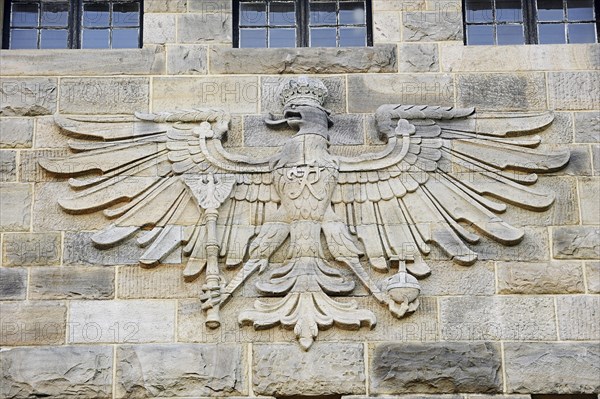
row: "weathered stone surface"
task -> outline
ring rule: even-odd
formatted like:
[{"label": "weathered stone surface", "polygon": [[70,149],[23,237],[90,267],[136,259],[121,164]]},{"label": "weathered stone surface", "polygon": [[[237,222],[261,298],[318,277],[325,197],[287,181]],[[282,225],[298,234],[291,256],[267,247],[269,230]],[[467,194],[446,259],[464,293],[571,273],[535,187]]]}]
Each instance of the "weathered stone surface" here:
[{"label": "weathered stone surface", "polygon": [[29,288],[29,299],[36,299],[53,300],[56,299],[109,299],[114,297],[114,277],[115,273],[113,268],[109,267],[51,267],[47,268],[32,268],[30,277]]},{"label": "weathered stone surface", "polygon": [[168,1],[158,0],[144,0],[144,13],[182,13],[187,11],[188,0],[172,0]]},{"label": "weathered stone surface", "polygon": [[600,340],[600,296],[584,295],[586,296],[557,296],[557,313],[559,329],[559,336],[561,340]]},{"label": "weathered stone surface", "polygon": [[463,39],[462,26],[463,22],[461,13],[453,11],[442,12],[432,11],[419,11],[415,12],[407,12],[403,13],[403,40],[409,42],[419,41],[423,42],[428,41],[458,41]]},{"label": "weathered stone surface", "polygon": [[176,15],[172,14],[157,14],[149,13],[144,15],[143,44],[157,44],[174,43],[176,40]]},{"label": "weathered stone surface", "polygon": [[4,239],[2,245],[3,264],[6,266],[43,266],[59,264],[61,255],[61,237],[60,233],[20,233],[10,234],[4,234]]},{"label": "weathered stone surface", "polygon": [[504,348],[506,371],[506,382],[508,392],[517,393],[545,393],[552,392],[558,394],[581,393],[598,393],[600,389],[600,349],[597,343],[505,343]]},{"label": "weathered stone surface", "polygon": [[214,74],[313,74],[397,72],[397,62],[396,45],[382,44],[373,47],[355,48],[274,48],[261,50],[260,57],[255,57],[256,49],[238,49],[222,46],[215,46],[210,48],[210,71]]},{"label": "weathered stone surface", "polygon": [[119,298],[134,299],[169,298],[197,298],[201,290],[202,283],[199,278],[193,282],[184,282],[183,273],[184,266],[174,265],[162,265],[152,269],[146,269],[139,266],[130,266],[120,267],[118,271],[117,282],[117,290]]},{"label": "weathered stone surface", "polygon": [[496,297],[456,297],[440,299],[440,320],[442,331],[442,338],[449,341],[480,340],[557,340],[553,299],[548,297]]},{"label": "weathered stone surface", "polygon": [[370,113],[375,111],[380,105],[388,103],[411,104],[421,104],[454,105],[454,84],[451,76],[434,74],[420,75],[348,75],[348,112],[355,113]]},{"label": "weathered stone surface", "polygon": [[145,78],[62,78],[59,105],[59,112],[69,114],[130,114],[136,111],[147,111],[149,106],[149,80]]},{"label": "weathered stone surface", "polygon": [[305,395],[359,394],[365,392],[365,370],[363,350],[363,345],[356,343],[334,343],[322,344],[316,343],[309,352],[304,352],[296,345],[289,344],[255,345],[253,357],[253,389],[256,394],[282,396]]},{"label": "weathered stone surface", "polygon": [[594,72],[552,72],[548,74],[548,88],[549,108],[560,110],[591,110],[600,108],[600,92],[596,89],[600,84],[600,72],[592,71]]},{"label": "weathered stone surface", "polygon": [[27,231],[30,227],[32,192],[32,188],[30,184],[7,183],[0,183],[0,202],[2,205],[2,212],[0,212],[0,231]]},{"label": "weathered stone surface", "polygon": [[553,256],[558,259],[595,259],[600,258],[600,229],[596,226],[573,226],[571,227],[557,227],[553,228]]},{"label": "weathered stone surface", "polygon": [[591,145],[592,153],[592,158],[593,172],[596,176],[600,175],[600,145],[593,145],[592,147]]},{"label": "weathered stone surface", "polygon": [[574,138],[576,143],[593,143],[597,144],[600,143],[600,112],[596,111],[589,112],[578,112],[574,113],[575,127],[575,134]]},{"label": "weathered stone surface", "polygon": [[579,198],[581,210],[582,222],[583,224],[596,225],[600,225],[600,178],[580,178],[578,180]]},{"label": "weathered stone surface", "polygon": [[467,395],[466,394],[465,399],[531,399],[531,395],[488,395],[470,394],[472,395]]},{"label": "weathered stone surface", "polygon": [[153,342],[172,342],[174,337],[175,311],[175,301],[158,301],[129,300],[125,301],[70,301],[68,343],[130,343]]},{"label": "weathered stone surface", "polygon": [[188,8],[190,12],[213,13],[231,13],[232,9],[232,2],[229,0],[213,0],[209,1],[201,0],[188,0]]},{"label": "weathered stone surface", "polygon": [[199,45],[169,45],[167,48],[167,73],[170,75],[188,75],[207,74],[207,47]]},{"label": "weathered stone surface", "polygon": [[441,342],[439,343],[383,343],[375,345],[372,350],[370,369],[370,392],[379,394],[459,392],[464,393],[474,392],[483,393],[502,392],[501,362],[500,345],[488,342],[470,343]]},{"label": "weathered stone surface", "polygon": [[435,72],[439,71],[438,56],[438,45],[436,44],[422,43],[414,44],[402,44],[399,46],[398,63],[400,72]]},{"label": "weathered stone surface", "polygon": [[0,386],[0,396],[8,399],[41,397],[62,398],[85,398],[108,399],[112,397],[113,361],[113,348],[109,346],[64,346],[62,347],[28,348],[13,348],[0,352],[0,363],[2,363],[2,378],[3,382]]},{"label": "weathered stone surface", "polygon": [[[48,76],[105,76],[163,74],[165,70],[165,54],[164,47],[144,43],[144,47],[140,49],[112,49],[108,51],[99,51],[95,49],[78,49],[75,63],[72,50],[55,49],[45,52],[42,58],[38,50],[15,50],[0,53],[0,62],[4,74],[18,76],[33,76],[37,75]],[[144,24],[148,16],[144,16]],[[54,113],[50,111],[42,114]],[[44,82],[49,80],[39,80]],[[47,85],[48,89],[52,85]]]},{"label": "weathered stone surface", "polygon": [[477,262],[472,266],[468,267],[457,265],[452,262],[427,262],[432,271],[431,275],[419,282],[421,286],[423,295],[493,295],[495,292],[495,280],[494,267],[492,262]]},{"label": "weathered stone surface", "polygon": [[401,19],[400,14],[396,11],[380,11],[373,14],[373,32],[375,44],[386,43],[392,42],[393,43],[401,41]]},{"label": "weathered stone surface", "polygon": [[22,300],[26,298],[27,290],[27,270],[23,268],[0,268],[0,300]]},{"label": "weathered stone surface", "polygon": [[188,14],[182,14],[177,16],[177,39],[179,43],[204,44],[202,43],[220,44],[231,43],[232,37],[231,14],[227,13],[192,13]]},{"label": "weathered stone surface", "polygon": [[[279,77],[267,76],[260,79],[261,112],[264,114],[272,113],[279,114],[283,112],[283,106],[279,95],[281,86],[293,78],[287,77]],[[328,95],[323,106],[335,114],[346,112],[346,79],[338,76],[327,77],[319,78],[328,90]]]},{"label": "weathered stone surface", "polygon": [[7,182],[16,181],[16,174],[17,170],[16,163],[16,151],[4,150],[0,150],[0,182]]},{"label": "weathered stone surface", "polygon": [[581,293],[585,292],[582,269],[580,263],[562,262],[528,263],[527,262],[501,262],[497,263],[498,294],[548,294]]},{"label": "weathered stone surface", "polygon": [[259,93],[258,79],[253,77],[177,77],[175,78],[155,78],[153,84],[153,110],[163,110],[186,109],[197,107],[207,108],[212,107],[220,108],[233,113],[257,113],[258,109]]},{"label": "weathered stone surface", "polygon": [[61,128],[54,122],[54,116],[44,116],[36,118],[35,139],[35,148],[41,149],[42,148],[59,148],[63,149],[67,148],[68,142],[74,140],[73,138],[61,133]]},{"label": "weathered stone surface", "polygon": [[[56,79],[48,78],[0,78],[0,116],[31,116],[52,114],[56,112],[57,94],[58,91]],[[3,74],[6,73],[4,61],[2,65]]]},{"label": "weathered stone surface", "polygon": [[342,399],[464,399],[465,397],[464,395],[442,394],[437,395],[435,394],[431,395],[413,394],[406,394],[404,395],[382,395],[374,396],[354,395],[350,395],[342,396]]},{"label": "weathered stone surface", "polygon": [[600,262],[586,262],[585,269],[586,270],[587,288],[589,293],[596,294],[600,293]]},{"label": "weathered stone surface", "polygon": [[[569,145],[570,155],[569,162],[564,169],[551,173],[554,175],[585,176],[589,176],[593,175],[593,161],[589,149],[589,145]],[[544,148],[541,145],[540,148]]]},{"label": "weathered stone surface", "polygon": [[28,148],[32,146],[34,123],[34,119],[30,118],[0,118],[0,148]]},{"label": "weathered stone surface", "polygon": [[532,110],[546,110],[546,91],[544,73],[527,73],[498,74],[482,73],[480,74],[462,74],[458,76],[457,89],[457,102],[459,106],[474,106],[481,110],[519,111]]},{"label": "weathered stone surface", "polygon": [[55,148],[54,149],[36,150],[20,151],[19,173],[18,177],[20,182],[27,182],[38,183],[55,181],[60,178],[44,170],[39,164],[39,159],[50,158],[62,158],[72,154],[67,148]]},{"label": "weathered stone surface", "polygon": [[173,344],[165,345],[122,346],[117,349],[117,365],[116,398],[183,397],[213,396],[222,397],[247,394],[247,383],[245,377],[245,357],[242,347],[238,345],[214,345]]},{"label": "weathered stone surface", "polygon": [[67,307],[63,303],[57,302],[0,302],[0,324],[2,327],[0,333],[0,345],[14,346],[35,345],[62,345],[65,341]]},{"label": "weathered stone surface", "polygon": [[482,237],[480,243],[471,247],[477,252],[479,260],[510,261],[521,261],[526,260],[531,262],[548,260],[550,255],[548,231],[544,228],[538,227],[527,227],[523,240],[517,246],[505,246],[494,241],[486,237]]},{"label": "weathered stone surface", "polygon": [[426,5],[424,0],[373,0],[372,3],[374,11],[415,11],[425,9]]},{"label": "weathered stone surface", "polygon": [[573,141],[573,124],[572,117],[570,112],[553,112],[554,119],[551,125],[547,127],[542,131],[538,133],[540,136],[543,144],[571,144]]}]

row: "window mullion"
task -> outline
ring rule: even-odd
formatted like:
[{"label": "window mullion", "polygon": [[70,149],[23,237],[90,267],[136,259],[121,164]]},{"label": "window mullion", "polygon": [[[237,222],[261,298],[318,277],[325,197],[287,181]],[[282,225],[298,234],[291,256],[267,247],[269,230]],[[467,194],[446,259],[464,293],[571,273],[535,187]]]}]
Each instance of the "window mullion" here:
[{"label": "window mullion", "polygon": [[309,27],[308,29],[309,21],[309,14],[308,0],[296,0],[296,22],[297,42],[299,47],[309,47]]},{"label": "window mullion", "polygon": [[82,25],[81,16],[83,5],[81,0],[70,1],[71,6],[70,19],[69,27],[71,39],[70,48],[78,49],[81,48]]},{"label": "window mullion", "polygon": [[526,44],[538,44],[537,23],[537,8],[535,4],[536,0],[523,0],[523,15],[525,32]]}]

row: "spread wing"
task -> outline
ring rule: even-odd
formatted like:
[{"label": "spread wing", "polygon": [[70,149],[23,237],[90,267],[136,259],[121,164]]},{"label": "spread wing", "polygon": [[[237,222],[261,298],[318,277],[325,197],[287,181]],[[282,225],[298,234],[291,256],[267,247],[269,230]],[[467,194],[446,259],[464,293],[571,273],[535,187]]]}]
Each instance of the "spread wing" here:
[{"label": "spread wing", "polygon": [[[40,160],[41,166],[48,171],[65,176],[73,176],[68,183],[75,192],[72,197],[57,200],[64,210],[71,213],[87,213],[101,210],[111,223],[92,237],[98,247],[115,246],[136,235],[138,245],[146,249],[140,260],[142,265],[155,266],[180,246],[189,258],[184,276],[196,277],[206,264],[206,242],[207,228],[204,216],[207,205],[219,209],[217,225],[220,253],[228,266],[237,266],[243,261],[250,239],[259,231],[269,207],[276,207],[280,200],[272,186],[267,159],[259,160],[227,152],[220,143],[229,125],[229,115],[217,110],[192,110],[175,113],[138,114],[134,117],[100,118],[54,116],[63,133],[77,139],[68,144],[75,154],[67,158]],[[209,188],[212,198],[207,199]]]},{"label": "spread wing", "polygon": [[531,188],[537,179],[536,173],[557,170],[569,161],[569,150],[557,152],[535,150],[541,138],[533,133],[549,125],[554,118],[551,113],[479,115],[472,109],[458,109],[447,107],[384,105],[377,110],[376,119],[379,132],[387,138],[387,145],[381,153],[366,154],[358,158],[341,158],[339,183],[332,200],[335,212],[361,240],[371,264],[377,269],[384,271],[388,269],[388,260],[393,259],[405,260],[408,271],[418,277],[427,275],[431,271],[422,258],[431,252],[430,244],[435,243],[457,263],[468,265],[474,262],[478,256],[466,244],[478,242],[482,234],[506,245],[516,244],[523,238],[524,232],[503,221],[501,215],[507,208],[507,203],[531,210],[545,210],[553,203],[554,195]]}]

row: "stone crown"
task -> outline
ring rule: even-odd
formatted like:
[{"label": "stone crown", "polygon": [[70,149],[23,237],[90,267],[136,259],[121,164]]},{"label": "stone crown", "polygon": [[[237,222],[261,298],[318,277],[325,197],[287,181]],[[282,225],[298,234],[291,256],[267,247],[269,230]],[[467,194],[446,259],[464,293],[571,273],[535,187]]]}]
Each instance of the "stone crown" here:
[{"label": "stone crown", "polygon": [[279,91],[281,102],[284,106],[291,103],[303,102],[314,103],[322,106],[328,94],[327,88],[321,80],[305,77],[300,77],[292,79],[282,84]]}]

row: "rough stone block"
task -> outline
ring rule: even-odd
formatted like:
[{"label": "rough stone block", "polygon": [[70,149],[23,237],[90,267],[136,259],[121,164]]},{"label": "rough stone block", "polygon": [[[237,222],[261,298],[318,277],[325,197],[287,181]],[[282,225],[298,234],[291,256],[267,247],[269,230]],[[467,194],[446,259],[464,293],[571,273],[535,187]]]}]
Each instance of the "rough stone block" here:
[{"label": "rough stone block", "polygon": [[259,395],[275,395],[280,396],[309,395],[358,394],[365,393],[365,370],[363,350],[363,345],[358,343],[342,343],[314,344],[309,351],[304,352],[296,343],[289,344],[255,345],[253,357],[253,391]]},{"label": "rough stone block", "polygon": [[592,160],[593,172],[596,176],[600,175],[600,145],[593,145],[592,147],[591,145],[592,153]]},{"label": "rough stone block", "polygon": [[586,270],[587,288],[589,293],[596,294],[600,294],[600,262],[586,262],[585,268]]},{"label": "rough stone block", "polygon": [[573,226],[571,227],[557,227],[553,228],[553,256],[558,259],[596,259],[600,258],[600,228],[597,226]]},{"label": "rough stone block", "polygon": [[112,397],[113,363],[113,348],[109,346],[64,346],[62,347],[27,348],[13,348],[0,352],[0,363],[2,363],[2,378],[3,382],[0,386],[0,396],[10,399],[36,397],[108,399]]},{"label": "rough stone block", "polygon": [[[278,77],[268,76],[260,78],[261,100],[261,112],[265,114],[270,113],[278,114],[283,112],[283,107],[279,95],[280,87],[291,79],[287,77]],[[346,112],[346,79],[338,76],[319,78],[328,89],[328,95],[323,106],[335,114]]]},{"label": "rough stone block", "polygon": [[497,265],[498,294],[526,294],[524,295],[547,294],[582,293],[585,292],[583,275],[581,265],[577,263],[563,262],[527,263],[523,262],[499,262]]},{"label": "rough stone block", "polygon": [[174,43],[176,40],[176,15],[172,14],[159,14],[149,13],[144,15],[143,44],[157,44]]},{"label": "rough stone block", "polygon": [[[589,150],[589,145],[569,145],[570,155],[569,162],[566,167],[558,171],[552,173],[553,175],[584,176],[589,176],[593,175],[593,164],[592,157]],[[541,146],[538,148],[542,149],[545,147]],[[552,148],[556,148],[554,145]]]},{"label": "rough stone block", "polygon": [[172,0],[168,1],[158,0],[144,0],[144,13],[183,13],[187,11],[188,0]]},{"label": "rough stone block", "polygon": [[27,290],[27,270],[23,268],[0,268],[0,300],[23,300],[26,298]]},{"label": "rough stone block", "polygon": [[583,224],[596,225],[600,225],[600,178],[578,178],[579,198],[581,211],[582,221]]},{"label": "rough stone block", "polygon": [[[48,78],[0,78],[0,116],[31,116],[53,114],[56,110],[58,88],[56,79]],[[3,74],[6,73],[4,63],[2,63]]]},{"label": "rough stone block", "polygon": [[222,46],[213,46],[210,50],[210,73],[215,74],[318,74],[361,73],[397,72],[397,50],[396,45],[382,44],[373,47],[355,48],[281,48],[261,49],[260,57],[256,57],[256,49],[239,49]]},{"label": "rough stone block", "polygon": [[174,337],[175,311],[175,301],[156,301],[128,300],[126,301],[72,301],[70,305],[68,343],[131,343],[154,342],[172,342]]},{"label": "rough stone block", "polygon": [[32,188],[30,184],[8,183],[0,183],[0,202],[2,205],[2,212],[0,212],[0,231],[26,231],[30,229],[31,212]]},{"label": "rough stone block", "polygon": [[584,295],[586,296],[561,296],[557,297],[557,311],[559,330],[559,335],[561,340],[600,340],[600,296]]},{"label": "rough stone block", "polygon": [[546,110],[546,91],[544,73],[518,73],[504,74],[482,73],[480,74],[462,74],[458,76],[457,89],[457,102],[459,106],[474,106],[481,110],[519,111],[532,110]]},{"label": "rough stone block", "polygon": [[147,111],[149,106],[149,79],[145,78],[62,78],[59,105],[59,112],[69,114],[131,114],[136,111]]},{"label": "rough stone block", "polygon": [[188,0],[188,8],[190,12],[213,13],[217,14],[220,13],[232,13],[232,2],[229,0],[213,0],[209,1],[201,0]]},{"label": "rough stone block", "polygon": [[48,172],[39,165],[39,160],[45,158],[62,158],[73,154],[66,148],[56,148],[54,149],[21,151],[20,155],[19,170],[19,181],[26,182],[38,183],[56,181],[60,178],[56,175]]},{"label": "rough stone block", "polygon": [[550,255],[548,233],[545,228],[537,227],[528,227],[525,231],[525,235],[522,241],[518,245],[512,246],[505,246],[494,241],[486,237],[482,237],[480,243],[471,247],[478,255],[478,260],[511,261],[525,261],[532,262],[548,260]]},{"label": "rough stone block", "polygon": [[593,71],[587,72],[552,72],[548,74],[548,86],[549,108],[559,110],[591,110],[600,108],[600,93],[597,89],[600,84],[600,72]]},{"label": "rough stone block", "polygon": [[435,72],[439,71],[438,56],[438,44],[421,43],[409,44],[402,44],[399,46],[398,63],[400,72]]},{"label": "rough stone block", "polygon": [[422,10],[426,8],[425,0],[372,0],[373,11],[413,11]]},{"label": "rough stone block", "polygon": [[578,112],[574,113],[575,127],[575,143],[593,143],[597,144],[600,143],[600,111],[592,111],[590,112]]},{"label": "rough stone block", "polygon": [[118,293],[119,298],[133,299],[172,298],[198,298],[203,282],[198,279],[192,282],[185,282],[183,276],[183,266],[175,265],[161,265],[152,269],[143,268],[139,266],[130,266],[120,267],[118,271],[117,281]]},{"label": "rough stone block", "polygon": [[573,141],[573,124],[572,117],[570,112],[554,112],[554,119],[551,125],[546,128],[542,131],[538,133],[540,136],[543,144],[571,144]]},{"label": "rough stone block", "polygon": [[57,302],[0,302],[0,345],[13,346],[38,345],[62,345],[65,341],[67,308],[63,303]]},{"label": "rough stone block", "polygon": [[0,182],[12,182],[16,181],[16,174],[17,170],[16,161],[16,151],[4,150],[0,150]]},{"label": "rough stone block", "polygon": [[495,297],[456,297],[440,299],[440,320],[443,339],[453,341],[480,340],[557,340],[554,310],[554,303],[551,297]]},{"label": "rough stone block", "polygon": [[502,392],[502,381],[500,345],[488,342],[472,343],[440,342],[438,343],[383,343],[375,345],[372,350],[370,369],[370,392],[378,394],[437,393],[441,392],[450,393],[467,393],[471,392],[484,393]]},{"label": "rough stone block", "polygon": [[414,42],[418,41],[422,42],[455,41],[461,41],[463,37],[462,30],[463,25],[462,14],[459,12],[447,10],[449,11],[427,11],[407,12],[403,13],[403,40],[409,42]]},{"label": "rough stone block", "polygon": [[109,299],[114,297],[114,269],[109,267],[51,267],[49,268],[32,268],[29,285],[29,299],[49,300],[62,299]]},{"label": "rough stone block", "polygon": [[515,393],[528,393],[532,394],[552,392],[556,394],[595,393],[600,392],[600,349],[597,343],[514,343],[506,342],[504,348],[506,371],[506,383],[508,392]]},{"label": "rough stone block", "polygon": [[397,104],[430,104],[450,106],[454,104],[454,85],[451,75],[426,74],[416,75],[348,75],[348,112],[355,113],[370,113],[375,111],[380,105],[388,103]]},{"label": "rough stone block", "polygon": [[401,19],[400,14],[396,11],[380,11],[373,14],[373,29],[374,41],[376,44],[394,42],[401,42]]},{"label": "rough stone block", "polygon": [[231,14],[225,13],[191,13],[189,14],[182,14],[177,16],[177,38],[179,43],[206,44],[204,43],[219,44],[219,43],[226,44],[231,43],[232,39],[232,18]]},{"label": "rough stone block", "polygon": [[117,349],[117,369],[116,398],[149,397],[223,397],[247,394],[247,387],[245,367],[245,353],[240,345],[220,345],[173,344],[169,345],[148,345],[122,346]]},{"label": "rough stone block", "polygon": [[4,266],[39,266],[56,265],[60,263],[61,249],[61,237],[60,233],[17,233],[15,234],[5,234],[2,246],[3,262]]},{"label": "rough stone block", "polygon": [[207,74],[207,47],[198,45],[169,45],[167,48],[167,73],[170,75],[190,75]]},{"label": "rough stone block", "polygon": [[61,128],[54,122],[54,116],[44,116],[36,118],[35,139],[35,148],[55,148],[66,149],[68,145],[68,142],[73,140],[73,138],[61,133]]},{"label": "rough stone block", "polygon": [[34,119],[30,118],[0,118],[0,148],[28,148],[32,146],[34,125]]},{"label": "rough stone block", "polygon": [[461,266],[451,262],[428,262],[432,272],[427,278],[420,281],[422,289],[421,295],[484,295],[493,295],[495,292],[495,276],[493,262],[478,262],[472,266],[468,267]]}]

